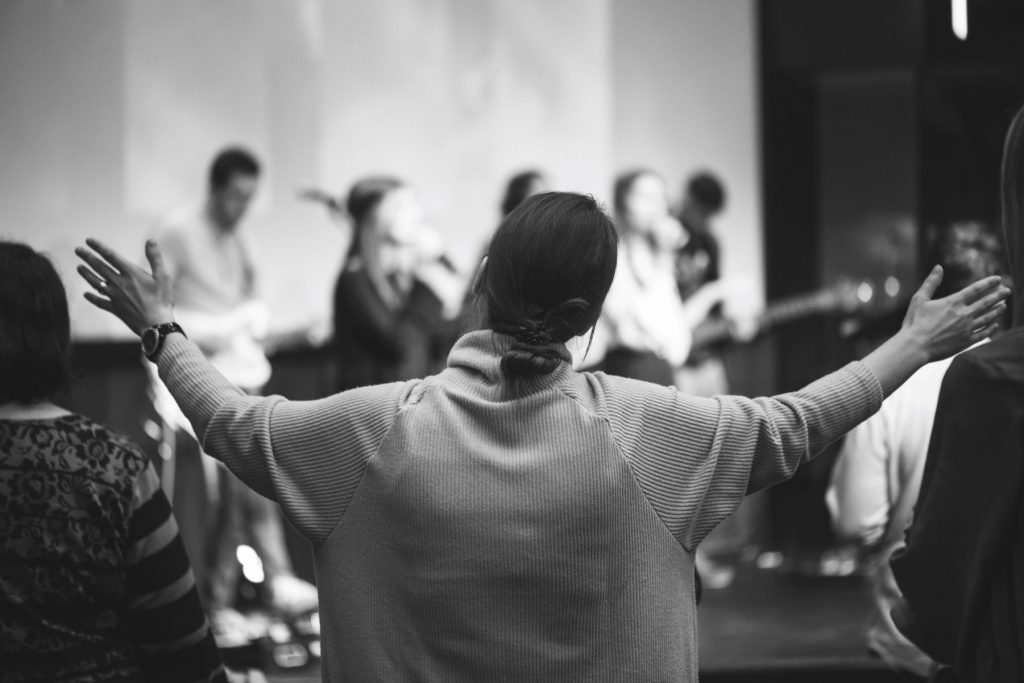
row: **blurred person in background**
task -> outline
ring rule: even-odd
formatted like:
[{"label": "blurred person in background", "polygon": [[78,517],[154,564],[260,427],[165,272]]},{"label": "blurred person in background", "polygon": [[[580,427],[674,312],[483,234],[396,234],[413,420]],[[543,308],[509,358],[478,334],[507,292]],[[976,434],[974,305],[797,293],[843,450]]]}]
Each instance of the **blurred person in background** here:
[{"label": "blurred person in background", "polygon": [[[689,236],[678,220],[671,214],[666,184],[660,175],[649,169],[637,169],[621,174],[615,181],[613,192],[614,218],[621,236],[618,268],[595,341],[603,360],[602,368],[607,372],[664,385],[675,385],[677,373],[692,352],[695,329],[719,304],[743,312],[748,307],[733,304],[748,302],[750,292],[735,280],[719,279],[709,280],[681,297],[677,273],[677,259]],[[738,318],[737,327],[743,330],[750,326]]]},{"label": "blurred person in background", "polygon": [[[599,340],[604,352],[602,368],[607,373],[679,388],[677,383],[691,353],[695,330],[727,296],[727,282],[717,277],[717,245],[715,249],[715,279],[705,279],[682,295],[679,281],[678,266],[689,235],[671,214],[666,185],[658,174],[648,169],[638,169],[620,175],[616,180],[613,193],[615,219],[621,235],[618,269],[607,299],[601,325],[604,334]],[[724,588],[733,581],[734,569],[714,561],[702,548],[697,557],[700,587]],[[697,208],[687,209],[696,216]]]},{"label": "blurred person in background", "polygon": [[[261,169],[258,159],[248,150],[233,146],[220,151],[209,166],[206,198],[198,207],[188,207],[167,217],[158,228],[155,237],[164,255],[175,296],[177,319],[189,328],[189,333],[217,369],[231,382],[248,393],[260,394],[272,371],[264,346],[270,319],[269,307],[259,296],[258,278],[243,232],[243,222],[258,188]],[[251,491],[215,460],[201,452],[210,524],[185,535],[192,555],[197,558],[200,583],[220,643],[236,645],[246,641],[247,623],[234,608],[241,567],[236,552],[241,543],[253,546],[262,563],[268,602],[272,608],[290,616],[316,607],[316,587],[294,576],[279,510],[273,502]],[[194,431],[148,362],[155,405],[164,422],[165,440],[180,449],[182,442],[194,442]]]},{"label": "blurred person in background", "polygon": [[[1024,297],[1013,296],[1011,329],[987,344],[959,355],[950,365],[942,381],[917,504],[904,548],[895,551],[889,564],[903,597],[892,609],[892,619],[902,633],[935,661],[953,668],[955,679],[963,683],[1016,683],[1024,679],[1024,506],[1021,502],[1024,491]],[[1015,115],[1005,139],[1001,172],[1001,200],[1003,235],[1011,280],[1019,287],[1024,278],[1024,111],[1022,107]]]},{"label": "blurred person in background", "polygon": [[713,230],[713,219],[724,210],[727,197],[725,187],[716,176],[708,172],[698,172],[687,179],[676,215],[685,232],[685,239],[677,254],[677,279],[680,292],[684,299],[688,298],[705,284],[720,279],[720,252],[719,241]]},{"label": "blurred person in background", "polygon": [[124,437],[83,416],[66,411],[52,401],[69,380],[70,325],[65,290],[50,261],[26,245],[0,241],[0,423],[0,678],[6,683],[70,681],[165,681],[169,683],[225,681],[225,672],[198,595],[188,557],[171,510],[150,459]]},{"label": "blurred person in background", "polygon": [[[509,178],[505,186],[499,207],[502,220],[527,198],[550,190],[550,181],[544,173],[534,168],[517,173]],[[483,323],[485,312],[481,310],[482,302],[475,296],[471,286],[467,286],[464,296],[457,326],[460,333],[478,329]],[[487,243],[483,249],[477,262],[487,255],[490,239],[489,237]]]},{"label": "blurred person in background", "polygon": [[440,369],[456,334],[455,322],[461,303],[464,284],[445,252],[440,234],[427,222],[425,212],[413,189],[396,177],[371,176],[354,183],[343,203],[353,227],[353,236],[343,269],[336,282],[334,294],[334,346],[336,353],[337,390],[341,390],[422,376]]},{"label": "blurred person in background", "polygon": [[[880,411],[847,433],[833,469],[826,500],[838,537],[852,540],[865,550],[866,575],[871,585],[875,608],[867,633],[868,648],[891,666],[926,681],[936,674],[937,664],[902,635],[893,623],[889,612],[901,597],[888,563],[894,550],[903,545],[905,531],[910,525],[921,484],[942,380],[953,358],[927,364],[884,401]],[[979,222],[957,223],[938,233],[928,251],[927,262],[941,264],[945,275],[936,296],[947,295],[985,277],[1005,273],[1003,248],[997,237]]]},{"label": "blurred person in background", "polygon": [[1009,293],[995,277],[945,299],[931,300],[942,273],[936,267],[913,298],[902,330],[871,354],[791,394],[771,398],[691,397],[664,386],[572,369],[567,341],[585,338],[599,317],[618,262],[617,229],[591,196],[547,192],[527,199],[503,221],[478,272],[476,290],[487,299],[487,328],[463,336],[450,353],[446,370],[431,377],[346,391],[316,402],[247,396],[214,371],[194,344],[179,332],[160,333],[173,317],[172,295],[156,244],[146,245],[151,275],[96,240],[77,250],[91,303],[118,316],[132,332],[156,340],[152,359],[206,443],[251,485],[280,500],[290,519],[313,544],[321,585],[324,680],[552,681],[561,680],[697,680],[697,634],[692,564],[693,549],[748,493],[788,478],[802,462],[870,414],[923,363],[948,355],[989,333]]},{"label": "blurred person in background", "polygon": [[[684,237],[676,252],[675,264],[676,280],[680,296],[686,302],[709,283],[720,281],[720,245],[713,229],[713,220],[724,208],[726,200],[725,188],[718,178],[706,171],[692,175],[688,180],[676,215],[684,231]],[[697,322],[694,331],[695,345],[682,367],[676,371],[676,386],[682,391],[704,396],[728,393],[729,385],[725,367],[714,345],[701,345],[701,329],[710,319],[722,319],[721,306],[715,306],[709,312],[708,317]]]},{"label": "blurred person in background", "polygon": [[683,364],[691,348],[693,327],[702,316],[686,309],[679,297],[674,272],[674,254],[684,240],[682,228],[670,214],[667,189],[662,177],[650,169],[638,169],[618,175],[613,188],[614,219],[620,235],[619,254],[615,280],[610,289],[601,321],[599,347],[604,350],[602,369],[611,374],[647,381],[665,386],[673,386],[675,369]]},{"label": "blurred person in background", "polygon": [[[679,295],[685,304],[722,283],[720,244],[714,229],[714,219],[725,209],[727,194],[722,180],[710,172],[702,171],[687,177],[676,215],[685,235],[675,253],[675,275]],[[735,285],[736,292],[710,308],[703,319],[696,320],[693,329],[693,345],[684,363],[674,370],[674,384],[681,392],[701,396],[711,396],[731,393],[726,367],[721,355],[725,343],[751,340],[757,331],[756,320],[760,307],[753,292],[740,293],[742,288]],[[750,541],[760,511],[746,502],[737,513],[712,532],[702,546],[698,561],[704,587],[718,589],[730,586],[736,573],[731,563]],[[721,339],[715,336],[724,326],[726,333]],[[730,306],[729,312],[722,309],[726,300]]]},{"label": "blurred person in background", "polygon": [[500,206],[503,219],[505,217],[528,197],[551,190],[549,179],[540,171],[535,169],[531,169],[514,174],[507,182]]}]

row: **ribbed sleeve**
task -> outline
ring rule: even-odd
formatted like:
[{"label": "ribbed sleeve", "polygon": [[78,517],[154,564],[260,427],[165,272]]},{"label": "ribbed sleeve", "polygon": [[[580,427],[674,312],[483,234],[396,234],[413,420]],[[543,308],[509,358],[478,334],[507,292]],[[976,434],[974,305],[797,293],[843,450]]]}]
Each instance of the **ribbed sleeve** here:
[{"label": "ribbed sleeve", "polygon": [[169,335],[159,358],[160,375],[193,426],[204,451],[225,463],[241,480],[261,494],[278,501],[290,522],[313,543],[322,543],[340,519],[358,485],[367,459],[371,457],[395,418],[396,413],[416,383],[397,383],[353,390],[315,401],[290,402],[280,397],[253,397],[234,387],[207,362],[198,347],[180,335]]},{"label": "ribbed sleeve", "polygon": [[610,426],[645,495],[671,532],[688,549],[692,549],[722,520],[732,513],[746,494],[789,478],[801,464],[878,409],[882,400],[882,389],[873,374],[862,363],[853,363],[797,392],[770,398],[749,399],[732,395],[707,399],[683,395],[671,389],[599,375],[605,385],[603,394]]}]

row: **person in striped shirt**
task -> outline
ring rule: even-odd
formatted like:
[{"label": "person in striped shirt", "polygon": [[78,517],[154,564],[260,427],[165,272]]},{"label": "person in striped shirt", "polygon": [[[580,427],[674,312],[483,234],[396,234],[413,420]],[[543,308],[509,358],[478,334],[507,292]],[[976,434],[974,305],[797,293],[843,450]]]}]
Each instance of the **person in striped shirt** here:
[{"label": "person in striped shirt", "polygon": [[51,401],[68,380],[69,316],[64,288],[50,261],[26,245],[0,241],[0,425],[0,680],[4,683],[114,681],[222,682],[228,680],[198,596],[192,572],[172,511],[149,458],[125,438],[83,416],[68,412]]}]

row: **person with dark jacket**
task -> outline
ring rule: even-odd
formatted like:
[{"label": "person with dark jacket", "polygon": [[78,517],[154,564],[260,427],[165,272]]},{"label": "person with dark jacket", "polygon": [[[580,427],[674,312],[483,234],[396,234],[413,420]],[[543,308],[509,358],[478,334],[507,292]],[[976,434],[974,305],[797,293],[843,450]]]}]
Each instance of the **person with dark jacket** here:
[{"label": "person with dark jacket", "polygon": [[462,284],[441,248],[436,232],[424,221],[422,208],[409,187],[397,178],[383,177],[366,177],[353,185],[344,204],[353,226],[353,240],[342,271],[336,283],[333,300],[334,322],[334,345],[337,361],[336,388],[342,390],[422,376],[437,371],[455,338],[453,319],[458,311],[445,303],[454,298],[460,302]]},{"label": "person with dark jacket", "polygon": [[[1024,507],[1021,503],[1024,490],[1024,297],[1014,296],[1012,330],[988,344],[956,357],[943,381],[913,525],[907,535],[906,549],[892,557],[891,567],[905,600],[893,608],[894,623],[919,647],[937,661],[951,666],[960,682],[1018,683],[1024,679]],[[1024,275],[1024,112],[1021,108],[1011,125],[1005,142],[1002,172],[1002,207],[1005,238],[1011,275],[1018,284]]]}]

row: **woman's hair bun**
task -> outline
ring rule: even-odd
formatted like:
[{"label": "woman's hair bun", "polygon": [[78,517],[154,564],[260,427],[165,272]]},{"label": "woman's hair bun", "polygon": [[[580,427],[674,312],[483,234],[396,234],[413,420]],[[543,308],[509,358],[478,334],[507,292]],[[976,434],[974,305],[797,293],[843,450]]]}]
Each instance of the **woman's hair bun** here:
[{"label": "woman's hair bun", "polygon": [[506,376],[515,377],[521,377],[550,374],[561,364],[561,357],[557,350],[550,347],[538,347],[517,343],[501,357],[501,370]]}]

